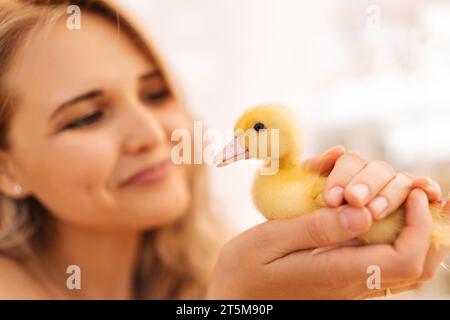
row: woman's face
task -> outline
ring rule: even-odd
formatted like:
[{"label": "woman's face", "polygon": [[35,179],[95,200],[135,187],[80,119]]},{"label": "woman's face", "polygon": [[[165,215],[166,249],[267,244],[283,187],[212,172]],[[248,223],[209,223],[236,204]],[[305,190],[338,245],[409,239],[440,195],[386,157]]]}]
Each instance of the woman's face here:
[{"label": "woman's face", "polygon": [[27,195],[33,195],[62,221],[98,228],[128,228],[139,229],[155,227],[171,222],[185,212],[189,203],[188,170],[186,166],[174,166],[170,160],[171,143],[170,136],[175,128],[190,128],[190,122],[182,107],[171,94],[167,84],[157,68],[130,40],[124,31],[119,34],[115,26],[102,18],[91,14],[84,14],[81,30],[67,30],[64,21],[59,22],[50,32],[40,32],[33,36],[31,42],[18,51],[6,79],[13,93],[17,93],[19,99],[11,123],[9,134],[10,145],[9,158],[14,168],[14,173]]}]

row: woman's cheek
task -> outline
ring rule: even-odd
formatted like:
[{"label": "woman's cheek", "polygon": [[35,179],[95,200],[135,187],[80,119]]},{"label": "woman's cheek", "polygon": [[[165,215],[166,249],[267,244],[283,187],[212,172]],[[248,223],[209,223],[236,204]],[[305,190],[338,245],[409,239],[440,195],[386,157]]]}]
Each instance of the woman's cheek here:
[{"label": "woman's cheek", "polygon": [[71,222],[84,224],[97,223],[96,220],[104,218],[99,213],[105,204],[104,196],[113,171],[115,158],[114,149],[112,145],[105,143],[106,139],[96,139],[92,137],[87,145],[85,140],[79,142],[67,140],[65,144],[47,151],[47,161],[41,159],[43,166],[35,168],[35,175],[34,192],[38,199],[60,218]]},{"label": "woman's cheek", "polygon": [[189,119],[187,115],[179,111],[174,111],[172,112],[167,112],[167,113],[160,121],[160,122],[168,136],[170,140],[170,138],[172,134],[175,130],[185,129],[192,133],[193,129],[193,122]]},{"label": "woman's cheek", "polygon": [[46,159],[42,159],[42,163],[45,163],[45,167],[41,171],[49,176],[59,181],[61,185],[65,185],[69,191],[71,186],[79,188],[84,186],[92,188],[104,186],[110,178],[114,166],[114,162],[116,158],[115,149],[112,143],[109,143],[107,138],[93,136],[89,138],[77,139],[62,141],[59,145],[55,145],[47,152],[42,153]]},{"label": "woman's cheek", "polygon": [[79,179],[92,187],[103,187],[109,185],[112,181],[117,155],[116,148],[113,143],[108,143],[108,139],[98,139],[92,138],[87,145],[85,142],[74,148],[71,153],[68,149],[67,153],[71,159],[67,159],[72,166]]},{"label": "woman's cheek", "polygon": [[[194,147],[193,121],[181,106],[173,106],[173,107],[163,112],[161,112],[158,120],[166,133],[166,135],[172,148],[176,146],[181,141],[177,140],[171,141],[172,133],[176,130],[187,130],[191,139],[191,155],[193,155]],[[187,179],[191,176],[192,172],[192,166],[188,164],[181,164],[181,165],[176,166],[180,168],[183,173],[183,176]]]}]

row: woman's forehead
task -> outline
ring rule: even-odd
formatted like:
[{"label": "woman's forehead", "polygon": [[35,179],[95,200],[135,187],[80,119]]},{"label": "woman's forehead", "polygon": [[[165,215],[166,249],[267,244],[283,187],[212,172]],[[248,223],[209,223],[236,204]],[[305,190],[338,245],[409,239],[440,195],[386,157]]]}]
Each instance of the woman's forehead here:
[{"label": "woman's forehead", "polygon": [[53,104],[67,97],[99,86],[113,86],[126,81],[137,81],[138,77],[145,72],[156,69],[155,65],[129,38],[125,32],[119,32],[114,24],[101,17],[90,14],[83,14],[81,29],[69,30],[66,26],[64,18],[59,21],[48,31],[42,30],[33,34],[27,43],[20,47],[14,57],[11,70],[7,76],[8,86],[19,93],[22,99],[29,99],[35,103]]}]

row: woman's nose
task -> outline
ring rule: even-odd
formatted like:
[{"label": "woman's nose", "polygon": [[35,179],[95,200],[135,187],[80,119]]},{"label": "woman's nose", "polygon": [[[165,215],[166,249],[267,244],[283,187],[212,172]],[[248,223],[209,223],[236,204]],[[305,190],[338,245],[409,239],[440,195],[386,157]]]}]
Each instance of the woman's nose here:
[{"label": "woman's nose", "polygon": [[146,107],[140,106],[132,106],[126,110],[123,120],[125,120],[124,129],[125,134],[123,142],[124,151],[130,154],[134,154],[144,152],[150,150],[165,141],[166,135],[164,130],[154,113]]}]

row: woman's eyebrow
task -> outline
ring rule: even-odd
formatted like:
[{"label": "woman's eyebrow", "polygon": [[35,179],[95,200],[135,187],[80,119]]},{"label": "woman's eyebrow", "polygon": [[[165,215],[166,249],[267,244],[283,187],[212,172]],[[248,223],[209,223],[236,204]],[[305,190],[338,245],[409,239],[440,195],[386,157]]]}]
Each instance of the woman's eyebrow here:
[{"label": "woman's eyebrow", "polygon": [[[54,112],[50,115],[50,120],[54,118],[57,114],[61,113],[64,110],[82,101],[91,100],[103,95],[103,91],[101,90],[93,90],[86,93],[84,93],[73,98],[65,102],[56,108]],[[160,76],[161,74],[159,70],[153,70],[142,75],[138,78],[142,81],[150,79],[156,77]]]},{"label": "woman's eyebrow", "polygon": [[73,98],[65,102],[58,107],[57,107],[55,111],[51,114],[50,119],[53,119],[56,115],[60,113],[64,110],[82,101],[95,99],[103,94],[103,90],[93,90],[86,93],[84,93]]}]

